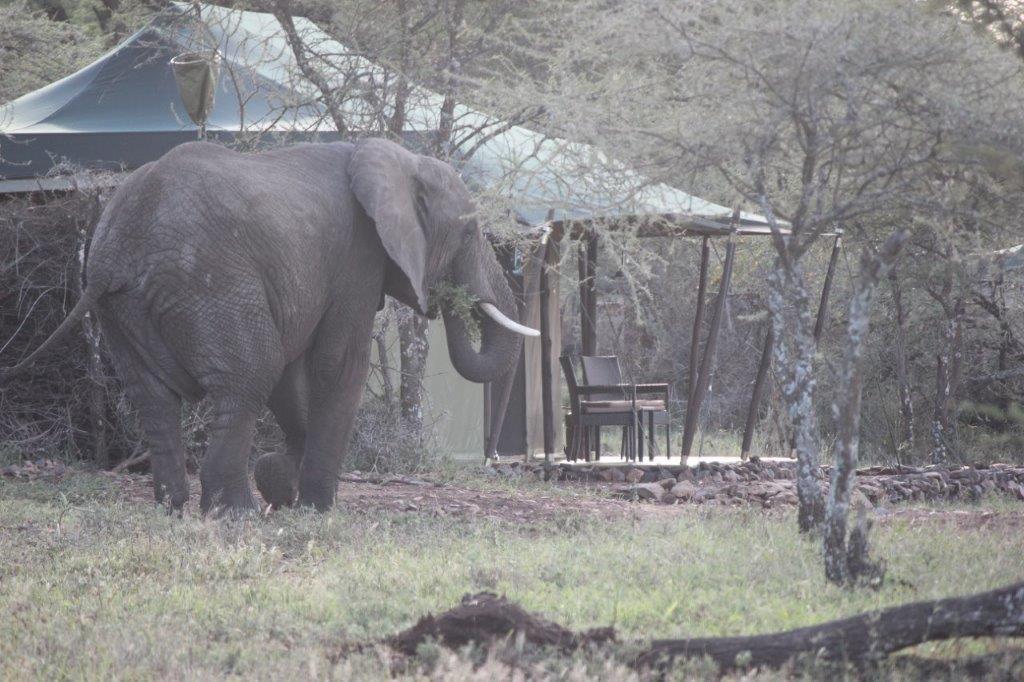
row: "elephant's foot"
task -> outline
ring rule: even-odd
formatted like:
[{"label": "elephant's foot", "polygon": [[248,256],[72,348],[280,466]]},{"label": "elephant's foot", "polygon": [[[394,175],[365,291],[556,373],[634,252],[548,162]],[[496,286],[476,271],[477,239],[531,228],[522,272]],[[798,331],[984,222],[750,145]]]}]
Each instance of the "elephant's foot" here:
[{"label": "elephant's foot", "polygon": [[154,478],[154,485],[155,499],[157,506],[166,508],[168,512],[180,516],[189,498],[189,491],[187,485],[183,487],[179,486],[169,486],[161,483]]},{"label": "elephant's foot", "polygon": [[204,515],[216,517],[229,516],[239,516],[251,513],[260,513],[261,509],[247,483],[243,485],[230,487],[214,488],[204,485],[200,502],[200,508]]},{"label": "elephant's foot", "polygon": [[298,472],[293,458],[285,454],[275,453],[263,454],[257,461],[254,470],[254,476],[257,488],[263,498],[272,508],[277,509],[292,506],[295,502],[298,490]]},{"label": "elephant's foot", "polygon": [[299,487],[299,506],[312,506],[318,511],[327,511],[333,506],[337,487],[337,477],[333,475],[315,475],[303,470]]}]

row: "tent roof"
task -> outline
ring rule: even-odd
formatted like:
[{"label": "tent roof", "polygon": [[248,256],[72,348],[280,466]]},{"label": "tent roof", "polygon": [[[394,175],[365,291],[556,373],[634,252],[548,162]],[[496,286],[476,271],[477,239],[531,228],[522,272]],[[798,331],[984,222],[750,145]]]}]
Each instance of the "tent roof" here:
[{"label": "tent roof", "polygon": [[[200,18],[190,4],[177,3],[105,56],[78,72],[0,107],[0,193],[66,186],[66,180],[51,177],[66,164],[92,170],[128,171],[158,157],[176,145],[196,138],[196,126],[186,117],[168,61],[179,52],[216,50],[221,63],[214,106],[207,123],[208,136],[227,142],[256,134],[268,135],[272,141],[339,138],[331,120],[316,102],[316,89],[300,74],[283,30],[273,15],[200,4]],[[453,156],[468,184],[506,196],[520,224],[534,226],[552,221],[616,219],[622,217],[655,216],[707,233],[722,232],[733,211],[664,184],[654,183],[591,146],[553,138],[519,126],[504,130],[502,121],[460,104],[455,111],[457,128],[497,132],[465,159],[479,137],[456,144]],[[348,128],[355,131],[380,131],[388,110],[372,106],[364,94],[386,92],[395,74],[346,48],[306,19],[295,17],[295,26],[313,55],[332,73]],[[442,96],[424,88],[415,88],[407,118],[410,139],[437,130]],[[743,213],[740,222],[747,226],[766,226],[763,217]]]}]

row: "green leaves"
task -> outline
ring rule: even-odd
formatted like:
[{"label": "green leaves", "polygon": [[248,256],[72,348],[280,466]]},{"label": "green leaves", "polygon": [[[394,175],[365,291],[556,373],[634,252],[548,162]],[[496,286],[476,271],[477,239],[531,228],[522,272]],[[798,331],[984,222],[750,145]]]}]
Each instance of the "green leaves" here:
[{"label": "green leaves", "polygon": [[436,314],[439,308],[443,308],[464,323],[470,338],[474,342],[479,342],[481,333],[479,321],[474,312],[478,298],[463,286],[443,280],[431,288],[428,311],[432,316]]}]

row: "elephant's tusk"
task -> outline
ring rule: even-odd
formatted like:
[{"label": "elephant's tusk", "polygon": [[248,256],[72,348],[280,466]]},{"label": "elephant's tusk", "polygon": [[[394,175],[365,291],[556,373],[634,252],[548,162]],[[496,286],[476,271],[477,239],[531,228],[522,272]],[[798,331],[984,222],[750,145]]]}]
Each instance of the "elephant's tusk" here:
[{"label": "elephant's tusk", "polygon": [[481,310],[501,326],[513,332],[529,337],[536,337],[541,334],[538,330],[522,325],[510,319],[501,312],[497,307],[490,303],[482,302],[478,305],[480,305]]}]

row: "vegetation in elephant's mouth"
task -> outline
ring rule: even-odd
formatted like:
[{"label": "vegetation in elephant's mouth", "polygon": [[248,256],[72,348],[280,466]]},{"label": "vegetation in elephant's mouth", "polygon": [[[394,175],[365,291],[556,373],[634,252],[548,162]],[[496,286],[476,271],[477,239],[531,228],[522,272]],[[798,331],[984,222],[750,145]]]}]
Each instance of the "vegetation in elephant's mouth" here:
[{"label": "vegetation in elephant's mouth", "polygon": [[428,312],[431,317],[435,317],[441,309],[445,309],[464,323],[468,335],[475,344],[481,340],[481,330],[479,321],[474,312],[479,299],[464,286],[443,280],[431,288],[428,305]]}]

